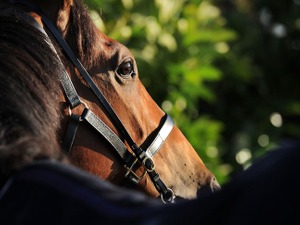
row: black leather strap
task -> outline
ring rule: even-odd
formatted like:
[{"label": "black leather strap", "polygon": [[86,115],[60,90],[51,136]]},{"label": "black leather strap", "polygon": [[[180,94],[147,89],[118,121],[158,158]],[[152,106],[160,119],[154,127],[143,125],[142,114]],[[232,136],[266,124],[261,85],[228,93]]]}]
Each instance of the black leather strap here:
[{"label": "black leather strap", "polygon": [[76,90],[72,82],[65,69],[64,69],[60,77],[62,86],[64,90],[64,92],[71,108],[75,108],[77,106],[81,104],[81,102]]},{"label": "black leather strap", "polygon": [[74,139],[75,139],[79,124],[81,120],[80,116],[79,115],[71,114],[70,117],[67,129],[65,135],[65,136],[62,142],[62,146],[64,150],[68,153],[69,153],[73,145]]}]

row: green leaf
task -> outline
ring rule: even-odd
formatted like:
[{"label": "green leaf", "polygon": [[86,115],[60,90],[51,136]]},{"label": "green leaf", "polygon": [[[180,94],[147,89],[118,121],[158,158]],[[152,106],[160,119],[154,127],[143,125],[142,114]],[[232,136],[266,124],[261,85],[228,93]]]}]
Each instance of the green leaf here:
[{"label": "green leaf", "polygon": [[217,81],[221,79],[221,75],[222,75],[220,70],[215,67],[211,65],[204,65],[199,67],[198,72],[201,77],[203,80],[212,81]]},{"label": "green leaf", "polygon": [[218,42],[231,41],[236,39],[236,34],[234,31],[223,29],[218,29],[213,28],[209,29],[203,29],[190,31],[188,35],[184,37],[184,45],[188,46],[196,43],[203,42],[211,42],[215,43]]}]

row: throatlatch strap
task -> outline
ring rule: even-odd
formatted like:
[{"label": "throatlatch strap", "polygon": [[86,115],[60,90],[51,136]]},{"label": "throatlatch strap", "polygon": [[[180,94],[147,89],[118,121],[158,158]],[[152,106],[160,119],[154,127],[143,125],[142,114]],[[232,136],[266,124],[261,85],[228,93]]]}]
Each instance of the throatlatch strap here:
[{"label": "throatlatch strap", "polygon": [[69,153],[71,149],[77,132],[79,124],[81,119],[80,116],[73,114],[71,115],[70,116],[69,123],[66,131],[64,139],[62,143],[62,145],[64,149],[67,153]]},{"label": "throatlatch strap", "polygon": [[73,108],[81,104],[81,103],[80,99],[72,82],[65,69],[64,69],[60,77],[62,86],[71,108]]}]

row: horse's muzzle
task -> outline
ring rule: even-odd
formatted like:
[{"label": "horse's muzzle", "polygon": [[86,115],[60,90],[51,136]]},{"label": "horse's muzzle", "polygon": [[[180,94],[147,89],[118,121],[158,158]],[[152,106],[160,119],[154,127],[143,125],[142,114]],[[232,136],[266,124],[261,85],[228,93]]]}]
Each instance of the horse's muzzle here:
[{"label": "horse's muzzle", "polygon": [[214,177],[212,177],[209,183],[208,183],[204,186],[201,187],[197,192],[197,197],[202,197],[200,196],[206,195],[210,193],[213,193],[217,191],[221,190],[221,187],[218,182],[216,178]]}]

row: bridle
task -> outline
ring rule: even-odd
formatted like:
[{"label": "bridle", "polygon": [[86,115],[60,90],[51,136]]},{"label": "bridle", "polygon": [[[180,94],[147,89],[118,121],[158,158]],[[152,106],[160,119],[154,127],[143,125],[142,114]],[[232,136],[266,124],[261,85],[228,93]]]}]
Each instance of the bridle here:
[{"label": "bridle", "polygon": [[[88,123],[93,128],[114,148],[122,160],[127,171],[125,175],[129,180],[136,184],[147,174],[148,174],[156,189],[160,193],[161,199],[164,203],[175,203],[175,195],[172,189],[167,187],[161,179],[159,175],[155,170],[155,165],[152,157],[158,152],[173,128],[174,123],[168,114],[165,114],[160,123],[157,134],[151,141],[146,150],[137,145],[132,138],[121,121],[108,101],[94,82],[90,75],[83,66],[80,61],[75,55],[63,37],[54,25],[40,9],[30,3],[23,1],[14,1],[14,3],[18,3],[28,7],[40,16],[43,22],[47,27],[61,47],[66,55],[79,72],[102,105],[107,115],[121,134],[122,138],[126,141],[132,151],[130,152],[123,141],[91,110],[88,107],[80,98],[62,62],[61,62],[63,70],[60,76],[63,89],[69,105],[70,118],[66,133],[62,143],[63,147],[69,152],[72,146],[78,129],[79,123],[84,122]],[[56,51],[49,37],[43,28],[30,16],[26,14],[26,20],[33,24],[38,29],[45,34],[52,49],[56,52]],[[133,171],[133,167],[138,163],[143,166],[144,170],[143,174],[140,176]],[[80,115],[72,113],[73,109],[80,105],[84,105],[84,109]]]}]

